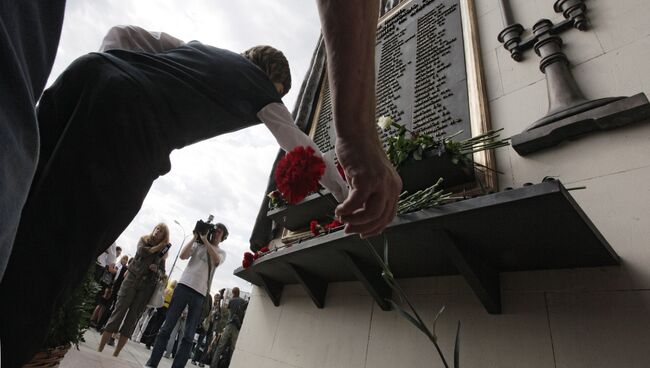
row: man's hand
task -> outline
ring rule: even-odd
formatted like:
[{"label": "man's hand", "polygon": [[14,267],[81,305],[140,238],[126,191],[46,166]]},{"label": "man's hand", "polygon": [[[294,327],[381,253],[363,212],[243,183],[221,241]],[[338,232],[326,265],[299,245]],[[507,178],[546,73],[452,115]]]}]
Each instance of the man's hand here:
[{"label": "man's hand", "polygon": [[336,213],[346,225],[346,232],[360,234],[363,238],[380,233],[393,218],[396,211],[396,205],[401,188],[401,180],[387,158],[379,141],[375,119],[376,108],[375,93],[375,50],[378,9],[377,3],[372,1],[318,0],[319,13],[327,52],[328,77],[331,90],[333,117],[337,135],[336,148],[338,158],[345,171],[350,188],[347,199],[337,208]]},{"label": "man's hand", "polygon": [[396,214],[397,202],[402,186],[401,180],[393,166],[388,160],[381,146],[371,141],[366,145],[359,141],[348,143],[339,139],[336,144],[337,156],[346,173],[346,177],[350,186],[350,191],[346,200],[336,208],[336,213],[346,225],[345,229],[346,233],[359,233],[363,238],[379,234],[392,220]]},{"label": "man's hand", "polygon": [[211,244],[208,239],[207,236],[207,234],[200,234],[200,237],[204,245]]}]

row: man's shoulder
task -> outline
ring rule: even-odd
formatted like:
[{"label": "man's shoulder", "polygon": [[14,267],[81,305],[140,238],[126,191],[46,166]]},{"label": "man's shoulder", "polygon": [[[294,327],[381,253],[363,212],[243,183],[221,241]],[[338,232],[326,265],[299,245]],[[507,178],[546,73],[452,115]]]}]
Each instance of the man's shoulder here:
[{"label": "man's shoulder", "polygon": [[179,47],[187,47],[195,49],[204,52],[223,55],[224,56],[229,56],[237,58],[245,59],[241,54],[225,49],[203,43],[199,41],[195,40],[187,42],[185,45]]},{"label": "man's shoulder", "polygon": [[243,304],[247,303],[245,302],[247,301],[240,297],[234,297],[230,300],[229,304],[238,305]]}]

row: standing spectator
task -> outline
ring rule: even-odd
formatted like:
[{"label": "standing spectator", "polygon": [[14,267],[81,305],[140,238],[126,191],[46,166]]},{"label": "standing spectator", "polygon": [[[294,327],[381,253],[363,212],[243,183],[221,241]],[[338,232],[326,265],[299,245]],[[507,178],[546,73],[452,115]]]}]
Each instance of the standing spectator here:
[{"label": "standing spectator", "polygon": [[213,275],[216,268],[225,261],[226,254],[218,245],[227,238],[228,232],[224,224],[218,223],[213,231],[206,234],[198,234],[194,231],[194,237],[181,249],[180,259],[189,259],[188,264],[182,275],[178,285],[175,289],[165,321],[156,339],[152,353],[146,364],[147,367],[157,367],[163,354],[163,350],[169,339],[172,330],[183,309],[188,308],[188,313],[182,340],[175,355],[172,368],[181,368],[185,366],[190,355],[196,327],[200,321],[206,296]]},{"label": "standing spectator", "polygon": [[103,286],[111,283],[105,282],[108,280],[108,276],[105,276],[106,272],[111,274],[115,274],[116,270],[115,266],[116,260],[118,256],[117,251],[117,247],[115,243],[112,243],[101,255],[97,257],[95,264],[95,281]]},{"label": "standing spectator", "polygon": [[[112,284],[109,289],[107,286],[104,290],[96,308],[91,317],[90,322],[91,325],[95,324],[97,329],[101,330],[110,316],[115,301],[125,273],[128,268],[124,266],[128,263],[128,256],[124,256],[120,259],[120,263],[115,267],[116,271]],[[107,299],[105,298],[107,290],[111,289]],[[118,247],[118,254],[122,251]]]},{"label": "standing spectator", "polygon": [[[118,294],[124,279],[128,270],[129,258],[126,254],[120,258],[120,261],[117,267],[118,269],[112,288],[112,296],[108,310],[102,315],[97,326],[101,326],[102,333],[104,327],[106,323],[110,317],[114,309]],[[108,344],[110,346],[114,346],[115,335],[109,339]]]},{"label": "standing spectator", "polygon": [[144,332],[140,342],[145,344],[148,350],[153,344],[158,333],[165,319],[173,293],[174,289],[177,284],[177,280],[172,280],[167,286],[164,292],[164,298],[163,307],[157,308],[154,315],[150,320],[145,331]]},{"label": "standing spectator", "polygon": [[125,255],[120,258],[120,261],[117,267],[117,271],[113,285],[114,296],[113,301],[117,300],[117,295],[125,277],[128,270],[129,256]]},{"label": "standing spectator", "polygon": [[213,340],[213,333],[217,330],[218,324],[221,318],[221,294],[217,293],[214,297],[213,304],[210,313],[203,322],[204,333],[200,334],[193,354],[192,363],[194,364],[199,363],[199,367],[203,367],[205,362],[209,364],[208,357],[210,353],[210,347]]},{"label": "standing spectator", "polygon": [[117,271],[115,264],[116,258],[118,253],[116,244],[113,243],[96,259],[94,276],[95,280],[101,287],[95,298],[96,306],[90,318],[89,325],[98,329],[102,326],[98,323],[110,300],[112,293],[110,289]]},{"label": "standing spectator", "polygon": [[232,290],[233,298],[228,302],[229,319],[227,324],[224,329],[213,357],[211,367],[218,367],[219,365],[220,356],[228,345],[230,348],[231,355],[234,350],[241,326],[248,303],[248,302],[240,297],[240,291],[238,287],[234,287]]},{"label": "standing spectator", "polygon": [[151,234],[141,237],[138,243],[136,255],[121,286],[114,310],[106,325],[97,351],[101,352],[113,333],[120,331],[120,336],[113,355],[118,356],[121,350],[133,333],[137,322],[153,293],[159,279],[165,274],[164,268],[169,242],[169,231],[165,223],[160,223],[153,230]]}]

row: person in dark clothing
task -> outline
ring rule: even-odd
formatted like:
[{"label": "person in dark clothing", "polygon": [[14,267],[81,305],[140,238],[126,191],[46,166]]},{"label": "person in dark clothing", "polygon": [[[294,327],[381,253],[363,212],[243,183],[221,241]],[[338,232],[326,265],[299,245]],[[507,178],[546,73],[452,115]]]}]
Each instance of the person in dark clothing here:
[{"label": "person in dark clothing", "polygon": [[[41,157],[29,198],[24,207],[12,259],[0,287],[0,294],[16,302],[0,304],[0,335],[3,350],[11,351],[11,356],[23,356],[15,362],[30,358],[44,339],[53,311],[85,276],[81,264],[88,264],[113,242],[134,218],[154,180],[170,170],[169,154],[175,149],[264,121],[285,150],[300,145],[316,146],[293,122],[280,98],[291,85],[288,64],[281,52],[269,47],[253,48],[243,55],[194,42],[186,44],[179,40],[159,37],[137,27],[114,27],[107,36],[102,48],[115,47],[151,48],[148,52],[113,49],[80,57],[67,68],[41,98],[38,114],[41,137]],[[332,162],[321,182],[340,198],[345,198],[348,190]],[[32,310],[44,298],[54,302],[37,312]],[[27,275],[19,265],[30,265]]]},{"label": "person in dark clothing", "polygon": [[234,351],[239,332],[243,321],[248,302],[240,297],[240,291],[238,287],[234,287],[232,290],[233,298],[228,302],[229,318],[220,338],[212,361],[211,367],[218,367],[221,356],[225,349],[229,346],[231,354]]},{"label": "person in dark clothing", "polygon": [[129,256],[125,255],[120,258],[120,265],[116,272],[115,279],[113,282],[112,287],[111,297],[105,305],[105,310],[101,314],[96,325],[99,330],[102,330],[105,324],[113,311],[115,302],[120,288],[123,280],[128,269],[127,262],[128,264],[128,257]]},{"label": "person in dark clothing", "polygon": [[[115,280],[113,284],[113,291],[111,299],[107,311],[103,313],[97,325],[102,333],[105,325],[109,319],[115,308],[115,305],[117,301],[117,297],[122,284],[128,270],[128,266],[132,261],[133,259],[129,260],[128,255],[123,255],[120,260],[120,266],[117,272]],[[109,339],[108,346],[114,346],[115,336],[114,336]]]},{"label": "person in dark clothing", "polygon": [[213,334],[217,329],[218,324],[221,319],[221,294],[217,293],[214,297],[212,307],[210,313],[203,322],[202,325],[203,330],[198,339],[192,357],[192,363],[194,364],[198,363],[200,367],[203,367],[205,362],[209,364],[208,356],[210,355],[209,348],[213,338]]}]

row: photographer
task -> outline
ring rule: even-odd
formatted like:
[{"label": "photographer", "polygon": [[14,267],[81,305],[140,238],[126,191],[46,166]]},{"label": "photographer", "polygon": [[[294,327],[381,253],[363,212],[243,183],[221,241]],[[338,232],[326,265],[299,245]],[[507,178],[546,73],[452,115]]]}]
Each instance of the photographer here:
[{"label": "photographer", "polygon": [[159,279],[165,275],[164,269],[167,252],[170,246],[169,241],[169,229],[164,223],[160,223],[153,230],[151,234],[141,237],[138,243],[135,257],[120,288],[114,310],[105,327],[97,350],[101,352],[113,333],[120,331],[120,338],[113,354],[116,358],[133,333],[136,325],[154,291]]},{"label": "photographer", "polygon": [[215,269],[226,260],[226,252],[219,248],[220,243],[227,238],[228,232],[224,224],[219,223],[215,225],[207,224],[200,221],[195,229],[193,238],[181,249],[180,259],[184,260],[189,258],[188,264],[182,275],[174,292],[165,320],[156,339],[152,353],[145,367],[157,367],[164,351],[172,330],[183,310],[187,307],[188,311],[183,337],[174,357],[172,368],[184,367],[190,354],[196,329],[201,319],[209,287]]}]

